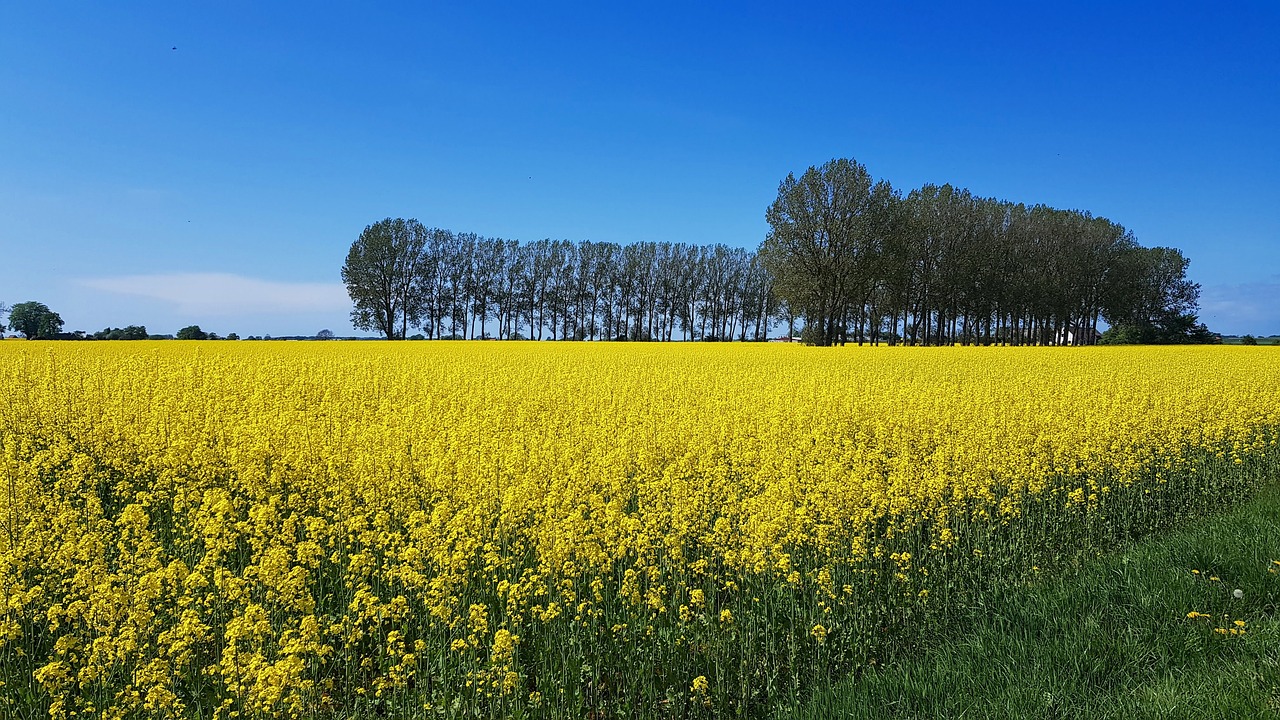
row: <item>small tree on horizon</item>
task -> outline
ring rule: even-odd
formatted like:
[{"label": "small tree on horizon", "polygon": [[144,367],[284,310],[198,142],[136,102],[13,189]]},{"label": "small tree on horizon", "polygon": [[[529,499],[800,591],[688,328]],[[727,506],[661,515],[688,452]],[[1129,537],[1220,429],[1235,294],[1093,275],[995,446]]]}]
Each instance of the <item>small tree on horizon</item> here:
[{"label": "small tree on horizon", "polygon": [[183,328],[179,330],[176,336],[177,340],[203,340],[208,339],[208,334],[201,330],[198,325],[191,325]]}]

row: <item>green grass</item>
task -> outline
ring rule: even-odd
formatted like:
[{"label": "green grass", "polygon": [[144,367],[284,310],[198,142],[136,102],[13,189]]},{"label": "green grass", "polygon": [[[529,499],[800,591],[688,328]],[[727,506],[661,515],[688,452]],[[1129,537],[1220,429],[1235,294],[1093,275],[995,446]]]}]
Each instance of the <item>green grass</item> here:
[{"label": "green grass", "polygon": [[[1280,568],[1271,561],[1280,559],[1280,487],[1272,487],[1228,513],[1195,522],[1182,530],[1143,540],[1072,571],[1002,593],[982,607],[967,608],[927,643],[928,650],[913,658],[901,658],[816,693],[808,703],[789,714],[794,718],[1120,718],[1280,718]],[[1247,622],[1244,636],[1216,634],[1214,627],[1233,627],[1236,619]],[[1212,615],[1207,619],[1187,619],[1191,611]],[[1243,590],[1243,599],[1233,598],[1234,589]]]}]

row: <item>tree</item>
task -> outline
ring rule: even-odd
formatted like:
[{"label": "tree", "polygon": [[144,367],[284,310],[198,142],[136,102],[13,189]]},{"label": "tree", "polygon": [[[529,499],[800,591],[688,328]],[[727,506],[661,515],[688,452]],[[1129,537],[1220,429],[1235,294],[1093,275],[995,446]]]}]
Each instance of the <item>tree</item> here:
[{"label": "tree", "polygon": [[1200,344],[1217,342],[1219,338],[1198,320],[1196,312],[1201,287],[1185,277],[1189,262],[1178,249],[1164,247],[1146,248],[1132,246],[1120,253],[1117,265],[1122,291],[1113,293],[1105,318],[1112,324],[1101,340],[1108,344]]},{"label": "tree", "polygon": [[323,329],[316,333],[315,339],[320,340],[330,340],[335,338],[334,334],[331,330],[327,329]]},{"label": "tree", "polygon": [[[6,317],[9,313],[9,309],[7,305],[0,301],[0,318]],[[6,328],[5,324],[2,322],[0,322],[0,333],[5,332]]]},{"label": "tree", "polygon": [[208,339],[208,334],[201,330],[198,325],[191,325],[183,328],[179,330],[176,336],[177,340],[201,340]]},{"label": "tree", "polygon": [[422,290],[425,261],[424,250],[428,236],[426,228],[415,219],[397,219],[387,218],[365,228],[351,247],[341,272],[343,281],[355,306],[351,314],[352,324],[357,328],[382,332],[388,340],[406,337],[408,327],[419,323],[426,309],[425,294]]},{"label": "tree", "polygon": [[15,304],[9,311],[9,322],[13,330],[22,334],[28,339],[43,338],[52,338],[60,332],[64,323],[62,319],[58,314],[42,303],[33,301]]},{"label": "tree", "polygon": [[851,159],[832,160],[820,168],[810,167],[798,180],[792,173],[780,184],[777,198],[765,214],[771,228],[759,252],[765,268],[775,277],[777,295],[806,319],[806,342],[828,346],[845,340],[849,324],[855,313],[854,302],[861,301],[862,289],[870,284],[870,272],[876,260],[877,205],[891,206],[891,188],[878,188],[864,166]]}]

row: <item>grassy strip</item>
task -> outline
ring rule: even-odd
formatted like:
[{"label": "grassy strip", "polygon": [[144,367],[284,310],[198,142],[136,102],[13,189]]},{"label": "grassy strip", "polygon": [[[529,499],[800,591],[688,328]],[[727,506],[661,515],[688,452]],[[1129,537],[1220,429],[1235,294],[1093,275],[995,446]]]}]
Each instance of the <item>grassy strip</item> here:
[{"label": "grassy strip", "polygon": [[962,622],[948,625],[931,643],[927,653],[846,679],[791,713],[792,718],[1126,718],[1280,718],[1280,563],[1280,488],[1272,487],[1228,513],[1200,521],[1177,532],[1143,540],[1074,571],[1016,588],[961,613]]}]

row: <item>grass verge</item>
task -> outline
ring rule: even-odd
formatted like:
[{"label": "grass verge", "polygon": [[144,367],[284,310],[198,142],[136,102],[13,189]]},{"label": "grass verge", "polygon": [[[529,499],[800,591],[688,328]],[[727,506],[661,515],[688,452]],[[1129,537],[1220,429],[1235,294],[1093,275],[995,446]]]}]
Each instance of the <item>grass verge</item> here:
[{"label": "grass verge", "polygon": [[1272,486],[1233,510],[1158,537],[1146,538],[1070,572],[1009,589],[981,606],[962,609],[960,619],[929,640],[927,652],[849,677],[788,714],[792,718],[1101,718],[1280,718],[1280,487]]}]

